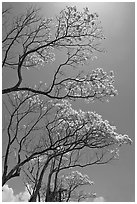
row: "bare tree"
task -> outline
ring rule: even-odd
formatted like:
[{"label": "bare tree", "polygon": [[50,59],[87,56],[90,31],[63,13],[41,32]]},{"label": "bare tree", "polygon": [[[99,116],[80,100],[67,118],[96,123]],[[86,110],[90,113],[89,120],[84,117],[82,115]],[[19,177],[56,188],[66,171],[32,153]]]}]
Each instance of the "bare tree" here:
[{"label": "bare tree", "polygon": [[[97,14],[89,12],[88,8],[84,8],[83,12],[77,11],[77,7],[68,7],[60,12],[59,16],[56,17],[54,27],[51,19],[44,18],[39,15],[39,8],[30,7],[22,14],[14,18],[12,23],[8,28],[4,23],[3,34],[3,58],[2,63],[3,69],[14,69],[17,75],[17,83],[13,86],[3,89],[4,98],[3,103],[8,115],[8,119],[3,130],[5,135],[7,136],[5,152],[3,159],[3,176],[2,181],[3,185],[12,178],[20,176],[23,171],[27,180],[33,188],[29,202],[36,202],[37,198],[40,202],[41,196],[45,196],[45,201],[61,201],[65,199],[63,195],[67,196],[65,201],[69,201],[73,197],[79,201],[89,196],[81,192],[81,194],[75,191],[79,185],[84,185],[81,183],[73,183],[73,180],[66,180],[66,177],[60,177],[60,172],[67,170],[68,168],[85,167],[95,164],[103,164],[107,163],[118,156],[118,150],[119,146],[125,143],[132,143],[131,139],[126,135],[117,134],[115,126],[111,126],[108,121],[102,119],[102,117],[96,113],[91,111],[86,112],[79,110],[74,110],[69,100],[84,99],[88,101],[98,100],[104,101],[117,94],[114,85],[114,76],[112,71],[109,73],[104,72],[102,68],[98,68],[88,73],[78,71],[73,77],[65,70],[78,68],[88,62],[94,55],[95,51],[101,52],[104,50],[100,48],[100,40],[104,38]],[[46,87],[41,83],[36,87],[25,86],[23,82],[22,70],[37,67],[46,66],[47,63],[55,60],[55,53],[59,54],[63,53],[62,61],[57,65],[51,81]],[[9,10],[3,10],[4,18]],[[44,180],[44,175],[48,175],[48,181]],[[65,191],[65,185],[69,186],[69,191]],[[50,189],[53,182],[53,190]],[[44,187],[46,190],[44,195],[43,192]],[[8,23],[6,18],[6,24]]]}]

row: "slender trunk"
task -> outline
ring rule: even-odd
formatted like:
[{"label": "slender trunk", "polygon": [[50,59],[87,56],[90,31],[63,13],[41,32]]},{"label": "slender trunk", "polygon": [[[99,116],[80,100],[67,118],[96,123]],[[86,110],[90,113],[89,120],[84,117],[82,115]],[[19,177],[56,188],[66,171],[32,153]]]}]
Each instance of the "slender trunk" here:
[{"label": "slender trunk", "polygon": [[36,193],[32,195],[29,201],[30,202],[36,202],[37,198],[37,196],[38,192],[34,192]]},{"label": "slender trunk", "polygon": [[47,187],[46,194],[45,202],[52,202],[54,199],[54,195],[51,191],[51,179],[54,172],[55,158],[51,165],[50,171],[48,179]]},{"label": "slender trunk", "polygon": [[7,178],[5,174],[3,174],[2,179],[2,186],[4,186],[6,184],[7,180]]},{"label": "slender trunk", "polygon": [[36,184],[36,189],[31,196],[29,200],[29,202],[36,202],[37,198],[38,195],[40,190],[43,177],[46,169],[49,163],[50,159],[48,159],[43,168],[40,174],[40,175],[37,185]]},{"label": "slender trunk", "polygon": [[46,197],[45,202],[49,202],[51,200],[50,196],[51,197],[50,185],[52,174],[51,172],[49,175],[47,187],[46,193]]},{"label": "slender trunk", "polygon": [[41,202],[40,197],[40,193],[38,193],[38,202]]},{"label": "slender trunk", "polygon": [[59,191],[59,202],[62,202],[61,197],[61,191]]}]

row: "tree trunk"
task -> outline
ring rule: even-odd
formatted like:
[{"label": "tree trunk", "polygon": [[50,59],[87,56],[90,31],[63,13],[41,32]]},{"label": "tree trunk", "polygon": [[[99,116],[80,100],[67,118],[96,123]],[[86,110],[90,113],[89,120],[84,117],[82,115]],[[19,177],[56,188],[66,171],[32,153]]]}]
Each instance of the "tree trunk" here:
[{"label": "tree trunk", "polygon": [[40,174],[40,176],[38,182],[36,186],[36,189],[31,196],[29,200],[29,202],[36,202],[38,194],[39,194],[39,190],[40,190],[43,177],[46,169],[49,163],[50,159],[48,159],[43,168]]}]

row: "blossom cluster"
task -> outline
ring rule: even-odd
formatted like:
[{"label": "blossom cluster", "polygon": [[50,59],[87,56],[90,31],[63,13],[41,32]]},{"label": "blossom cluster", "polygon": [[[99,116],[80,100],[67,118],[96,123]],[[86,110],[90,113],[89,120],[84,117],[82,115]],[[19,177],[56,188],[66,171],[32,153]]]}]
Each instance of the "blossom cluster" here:
[{"label": "blossom cluster", "polygon": [[[26,91],[16,91],[18,92],[13,92],[12,96],[13,94],[14,103],[16,103],[16,105],[19,109],[19,107],[23,109],[26,108],[28,108],[28,104],[30,109],[31,107],[31,112],[33,109],[33,111],[38,109],[41,108],[42,108],[43,112],[44,111],[47,109],[44,106],[44,100],[40,97],[41,96],[37,94],[33,94]],[[26,103],[26,107],[25,105]]]},{"label": "blossom cluster", "polygon": [[60,12],[60,14],[57,19],[59,21],[59,25],[57,25],[57,31],[58,37],[65,36],[66,34],[71,37],[77,37],[73,40],[80,41],[83,39],[83,36],[88,38],[89,36],[93,40],[94,37],[97,36],[101,38],[103,38],[102,29],[98,27],[98,29],[95,29],[97,26],[99,22],[98,21],[98,14],[96,13],[90,13],[88,9],[89,8],[85,8],[83,12],[78,11],[76,7],[74,6],[75,7],[68,6],[68,7]]},{"label": "blossom cluster", "polygon": [[84,175],[78,171],[72,171],[70,174],[66,175],[60,176],[58,181],[59,185],[62,185],[64,189],[68,189],[70,186],[74,186],[87,185],[92,185],[95,183],[89,179],[88,175]]},{"label": "blossom cluster", "polygon": [[84,78],[76,78],[76,80],[73,80],[65,82],[66,91],[68,95],[68,96],[81,97],[85,98],[88,102],[91,101],[93,101],[97,99],[103,101],[108,101],[108,99],[110,96],[112,97],[118,94],[118,93],[113,84],[114,84],[114,75],[113,71],[109,71],[111,72],[109,73],[104,72],[102,68],[97,68],[97,69],[92,71],[91,74],[87,74]]},{"label": "blossom cluster", "polygon": [[[29,69],[30,67],[34,67],[35,65],[35,67],[39,68],[45,65],[46,63],[50,63],[54,61],[55,59],[55,55],[53,51],[52,52],[53,48],[49,46],[47,47],[46,47],[43,49],[41,51],[32,53],[27,56],[25,62],[24,61],[24,66]],[[42,44],[40,43],[38,43],[38,46],[42,46]]]},{"label": "blossom cluster", "polygon": [[58,39],[55,45],[61,47],[65,47],[68,49],[70,60],[69,59],[69,64],[74,66],[75,64],[78,65],[83,65],[87,62],[88,58],[93,60],[93,53],[96,49],[97,50],[103,51],[104,50],[99,48],[100,41],[105,38],[103,33],[102,28],[98,19],[98,14],[96,13],[90,13],[87,7],[82,12],[77,10],[77,9],[74,5],[74,7],[69,6],[67,7],[59,13],[61,14],[57,17],[56,34],[55,32],[56,39]]},{"label": "blossom cluster", "polygon": [[[73,109],[70,103],[66,100],[62,100],[62,102],[56,104],[56,105],[60,110],[58,114],[58,121],[59,125],[56,129],[57,129],[58,132],[60,128],[63,135],[69,127],[70,132],[74,132],[76,129],[76,135],[79,134],[79,138],[84,138],[84,135],[88,135],[87,142],[89,146],[96,145],[96,149],[97,148],[101,146],[104,145],[108,146],[109,145],[116,144],[119,146],[125,143],[126,144],[131,144],[132,142],[128,135],[122,135],[117,133],[116,131],[116,127],[109,124],[108,120],[103,120],[101,115],[100,115],[95,112],[90,111],[86,112],[79,110],[78,111]],[[73,138],[75,138],[75,135],[73,135]],[[63,131],[64,128],[64,133]],[[101,145],[100,143],[101,140]]]},{"label": "blossom cluster", "polygon": [[62,189],[64,192],[64,196],[63,194],[62,200],[65,202],[69,195],[69,200],[74,202],[75,201],[80,201],[89,198],[94,198],[96,197],[96,193],[90,192],[84,192],[84,190],[77,190],[82,186],[93,185],[94,183],[94,182],[90,180],[90,178],[86,175],[84,175],[78,171],[73,171],[67,174],[61,175],[63,176],[58,177],[57,183],[57,187],[58,189]]}]

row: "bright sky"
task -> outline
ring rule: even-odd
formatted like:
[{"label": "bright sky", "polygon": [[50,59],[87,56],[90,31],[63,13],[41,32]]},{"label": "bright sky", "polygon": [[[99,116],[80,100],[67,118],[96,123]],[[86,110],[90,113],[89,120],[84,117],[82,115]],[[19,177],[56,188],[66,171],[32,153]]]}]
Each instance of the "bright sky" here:
[{"label": "bright sky", "polygon": [[[135,32],[134,28],[135,20],[134,3],[121,3],[117,2],[113,3],[112,2],[106,3],[83,3],[85,2],[77,3],[63,3],[55,2],[51,3],[43,2],[41,3],[35,3],[42,8],[41,13],[47,17],[53,17],[57,14],[67,5],[76,5],[80,10],[84,7],[88,7],[90,11],[97,12],[99,15],[103,28],[106,39],[103,43],[103,45],[108,52],[104,54],[97,54],[98,59],[94,60],[87,69],[93,69],[91,68],[102,67],[105,71],[114,70],[116,83],[115,84],[116,88],[118,89],[119,95],[114,98],[108,103],[85,104],[82,102],[78,102],[73,106],[76,108],[80,108],[86,110],[94,110],[98,113],[101,114],[104,119],[109,120],[112,124],[117,126],[118,133],[128,134],[134,142],[135,131],[135,87],[135,47],[134,49],[135,41]],[[134,144],[131,146],[125,146],[120,149],[120,159],[104,166],[93,166],[81,171],[91,176],[90,177],[95,183],[94,188],[99,197],[103,197],[107,202],[129,202],[134,201],[135,191],[135,169]],[[33,74],[28,72],[24,74],[27,83],[33,79],[38,83],[40,81],[46,81],[46,77],[44,74],[44,69],[40,72],[34,71]],[[24,190],[20,179],[10,180],[9,185],[6,189],[13,188],[15,194],[16,194]],[[11,4],[15,10],[16,14],[21,12],[29,3],[20,3],[16,2],[14,3],[3,3],[6,4]],[[14,76],[3,73],[3,86],[7,87],[10,83],[14,84],[15,78]]]}]

